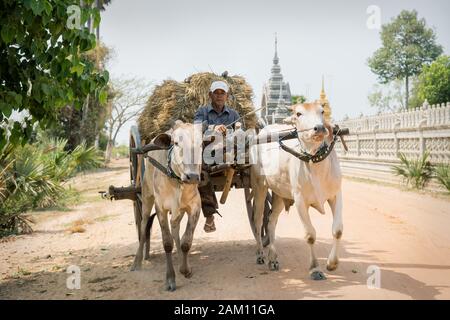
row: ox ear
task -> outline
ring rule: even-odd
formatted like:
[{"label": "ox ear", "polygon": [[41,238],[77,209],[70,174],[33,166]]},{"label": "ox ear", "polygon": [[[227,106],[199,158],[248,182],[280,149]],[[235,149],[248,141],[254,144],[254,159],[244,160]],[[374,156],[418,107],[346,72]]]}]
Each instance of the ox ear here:
[{"label": "ox ear", "polygon": [[173,127],[174,130],[178,128],[179,126],[183,124],[183,121],[181,120],[176,120]]},{"label": "ox ear", "polygon": [[171,143],[171,135],[170,135],[166,133],[162,133],[160,134],[159,134],[154,138],[153,143],[154,144],[159,147],[163,148],[167,148],[170,147]]}]

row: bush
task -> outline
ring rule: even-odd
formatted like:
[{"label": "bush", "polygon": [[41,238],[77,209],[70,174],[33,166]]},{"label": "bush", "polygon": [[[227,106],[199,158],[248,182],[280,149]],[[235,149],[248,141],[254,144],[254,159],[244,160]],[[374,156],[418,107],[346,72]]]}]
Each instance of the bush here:
[{"label": "bush", "polygon": [[403,153],[399,153],[399,159],[401,164],[397,166],[393,166],[393,170],[395,174],[402,177],[406,181],[407,185],[411,186],[417,189],[422,189],[433,174],[431,163],[428,160],[429,154],[427,151],[423,156],[417,159],[409,160],[406,157]]},{"label": "bush", "polygon": [[5,146],[0,156],[0,235],[32,231],[28,221],[22,214],[30,210],[65,205],[67,193],[63,183],[78,172],[96,168],[102,165],[103,161],[97,150],[92,147],[87,147],[85,143],[80,144],[71,152],[64,150],[68,140],[57,138],[49,138],[41,136],[38,143],[27,145],[13,149],[10,145]]},{"label": "bush", "polygon": [[439,183],[443,186],[450,192],[450,165],[448,164],[440,164],[434,167],[435,178],[439,181]]}]

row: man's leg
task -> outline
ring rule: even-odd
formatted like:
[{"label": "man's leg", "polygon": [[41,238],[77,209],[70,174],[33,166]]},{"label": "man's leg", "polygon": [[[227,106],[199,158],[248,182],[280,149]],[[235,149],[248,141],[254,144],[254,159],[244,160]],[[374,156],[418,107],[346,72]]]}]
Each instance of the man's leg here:
[{"label": "man's leg", "polygon": [[217,212],[218,207],[218,203],[211,182],[208,182],[208,184],[198,188],[200,193],[201,198],[202,210],[203,214],[206,219],[204,230],[207,232],[211,232],[215,231],[214,217],[213,213]]}]

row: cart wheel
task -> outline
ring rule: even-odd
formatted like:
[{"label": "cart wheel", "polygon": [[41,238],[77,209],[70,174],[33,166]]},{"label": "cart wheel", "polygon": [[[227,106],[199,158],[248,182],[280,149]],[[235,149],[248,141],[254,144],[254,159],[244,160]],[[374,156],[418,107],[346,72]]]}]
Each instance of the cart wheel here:
[{"label": "cart wheel", "polygon": [[[143,170],[138,170],[141,168],[143,169],[143,165],[140,165],[141,160],[142,156],[139,155],[132,151],[132,149],[141,147],[141,144],[139,132],[136,126],[133,126],[130,131],[130,148],[129,152],[130,162],[130,175],[131,185],[136,187],[140,187],[142,179],[143,174]],[[138,238],[140,241],[140,229],[142,218],[142,202],[140,193],[136,195],[136,199],[133,203],[134,211],[135,222]]]},{"label": "cart wheel", "polygon": [[[268,246],[270,242],[268,232],[268,224],[269,218],[272,208],[272,197],[270,193],[271,192],[267,192],[264,209],[263,225],[261,231],[262,242],[264,247]],[[252,231],[256,239],[256,230],[253,217],[254,213],[253,211],[254,205],[254,201],[253,197],[251,193],[251,188],[245,185],[244,190],[246,202],[246,206],[249,220]]]}]

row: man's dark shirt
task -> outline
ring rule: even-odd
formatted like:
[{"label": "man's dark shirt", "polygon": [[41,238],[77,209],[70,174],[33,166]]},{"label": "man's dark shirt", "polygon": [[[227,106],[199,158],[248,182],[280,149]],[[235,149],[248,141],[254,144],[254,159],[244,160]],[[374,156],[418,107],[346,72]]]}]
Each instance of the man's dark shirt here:
[{"label": "man's dark shirt", "polygon": [[[199,108],[195,114],[194,119],[194,123],[202,123],[206,121],[208,125],[220,125],[222,124],[226,126],[236,121],[240,117],[237,111],[225,105],[221,113],[216,112],[210,103],[209,105],[205,106]],[[233,127],[234,129],[234,124]]]}]

